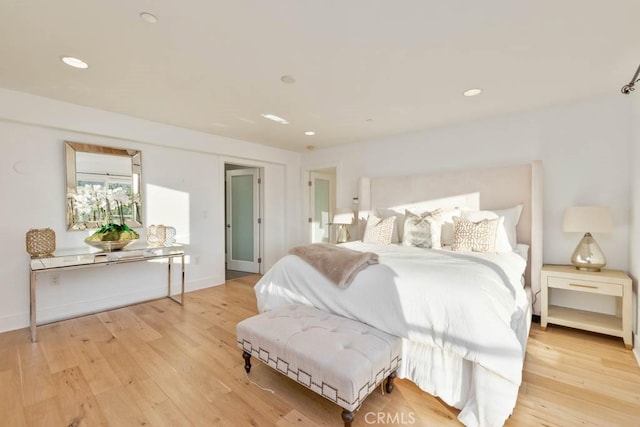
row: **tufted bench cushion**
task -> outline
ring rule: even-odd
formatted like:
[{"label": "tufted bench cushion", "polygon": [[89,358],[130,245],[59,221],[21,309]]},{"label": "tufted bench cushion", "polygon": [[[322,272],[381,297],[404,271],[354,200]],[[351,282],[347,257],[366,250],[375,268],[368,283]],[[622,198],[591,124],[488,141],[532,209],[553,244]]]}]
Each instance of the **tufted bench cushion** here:
[{"label": "tufted bench cushion", "polygon": [[[237,344],[244,352],[247,373],[250,369],[250,356],[256,357],[269,366],[342,407],[353,417],[352,411],[387,377],[393,378],[401,358],[401,339],[378,330],[362,323],[324,312],[316,308],[302,305],[289,305],[248,318],[237,325]],[[390,381],[387,385],[389,393],[393,387]],[[347,421],[343,412],[346,426]]]}]

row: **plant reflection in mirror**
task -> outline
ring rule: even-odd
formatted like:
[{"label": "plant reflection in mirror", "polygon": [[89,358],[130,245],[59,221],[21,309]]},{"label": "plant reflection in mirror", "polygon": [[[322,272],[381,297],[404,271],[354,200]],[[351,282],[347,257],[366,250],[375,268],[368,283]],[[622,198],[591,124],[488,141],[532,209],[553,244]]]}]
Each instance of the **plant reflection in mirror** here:
[{"label": "plant reflection in mirror", "polygon": [[[126,225],[125,217],[129,217],[132,213],[132,198],[130,194],[121,187],[107,188],[100,185],[95,185],[87,184],[68,194],[68,199],[73,208],[74,215],[80,221],[93,221],[100,224],[115,223],[115,219],[119,220],[119,224]],[[113,218],[115,214],[118,218]]]}]

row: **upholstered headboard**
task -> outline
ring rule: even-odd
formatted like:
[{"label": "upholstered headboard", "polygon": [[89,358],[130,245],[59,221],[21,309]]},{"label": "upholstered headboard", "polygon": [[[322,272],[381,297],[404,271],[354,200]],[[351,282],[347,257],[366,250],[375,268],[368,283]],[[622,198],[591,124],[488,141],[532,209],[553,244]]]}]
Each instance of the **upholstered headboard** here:
[{"label": "upholstered headboard", "polygon": [[425,175],[416,175],[381,177],[361,177],[359,183],[359,218],[365,219],[372,210],[402,206],[438,199],[438,207],[449,209],[456,207],[466,207],[474,209],[502,209],[523,203],[523,210],[517,228],[518,242],[530,245],[529,258],[525,278],[526,284],[531,287],[534,298],[534,313],[539,314],[539,294],[540,286],[539,275],[542,263],[542,162],[537,161],[525,165],[477,170],[451,171]]}]

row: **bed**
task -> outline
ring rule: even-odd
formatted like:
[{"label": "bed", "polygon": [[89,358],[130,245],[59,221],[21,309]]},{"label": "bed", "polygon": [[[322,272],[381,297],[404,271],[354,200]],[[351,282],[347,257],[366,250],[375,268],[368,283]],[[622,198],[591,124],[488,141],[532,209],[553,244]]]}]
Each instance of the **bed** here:
[{"label": "bed", "polygon": [[279,260],[255,286],[259,312],[267,311],[292,303],[305,304],[365,323],[403,339],[403,360],[397,376],[409,379],[425,391],[460,409],[458,419],[467,426],[499,426],[504,424],[516,404],[532,311],[536,311],[539,286],[537,275],[541,267],[542,167],[538,161],[527,165],[485,170],[393,177],[361,178],[359,182],[359,217],[364,223],[371,214],[402,212],[406,209],[463,209],[471,211],[499,209],[509,206],[523,205],[517,228],[517,241],[530,249],[524,257],[514,251],[501,253],[455,252],[447,248],[427,249],[396,244],[378,245],[356,241],[346,244],[350,249],[378,254],[381,263],[362,270],[347,289],[338,288],[300,258],[290,255]]}]

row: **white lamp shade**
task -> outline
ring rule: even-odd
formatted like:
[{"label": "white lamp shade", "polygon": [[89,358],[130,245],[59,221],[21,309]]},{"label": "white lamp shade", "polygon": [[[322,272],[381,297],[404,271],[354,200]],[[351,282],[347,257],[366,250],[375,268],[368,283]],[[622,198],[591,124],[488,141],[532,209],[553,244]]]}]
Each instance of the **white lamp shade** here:
[{"label": "white lamp shade", "polygon": [[563,221],[563,232],[579,232],[583,233],[590,232],[611,232],[613,228],[613,222],[610,209],[606,207],[596,206],[584,206],[580,207],[570,207],[565,210]]},{"label": "white lamp shade", "polygon": [[347,208],[338,208],[334,214],[332,224],[344,224],[348,225],[353,223],[354,217],[354,210]]}]

